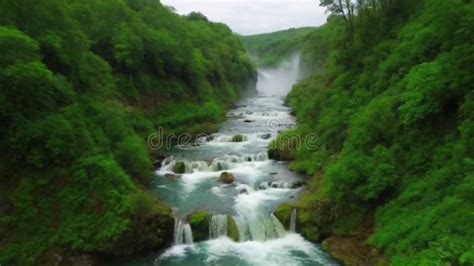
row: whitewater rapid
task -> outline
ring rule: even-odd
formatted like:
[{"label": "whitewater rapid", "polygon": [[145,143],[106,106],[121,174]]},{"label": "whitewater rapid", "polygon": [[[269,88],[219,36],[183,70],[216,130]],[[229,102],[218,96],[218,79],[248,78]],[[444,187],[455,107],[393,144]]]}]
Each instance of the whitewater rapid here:
[{"label": "whitewater rapid", "polygon": [[[294,201],[303,188],[304,177],[289,171],[286,163],[268,159],[267,146],[277,137],[278,133],[295,126],[295,120],[290,111],[284,104],[284,98],[298,78],[299,56],[297,55],[277,69],[261,69],[257,86],[258,96],[244,99],[238,103],[234,109],[228,112],[226,121],[219,132],[199,139],[196,143],[179,145],[169,152],[161,167],[157,171],[156,184],[156,192],[159,197],[173,207],[175,216],[174,245],[160,254],[134,265],[277,265],[337,265],[328,255],[321,251],[320,247],[306,240],[298,234],[296,226],[297,210],[292,211],[289,225],[282,224],[273,213],[280,204]],[[199,211],[204,211],[212,215],[209,222],[209,240],[198,242],[193,240],[193,229],[188,216]],[[223,171],[231,174],[236,178],[232,184],[223,184],[218,180]],[[230,220],[234,221],[238,231],[238,241],[233,240],[228,236]],[[234,141],[239,134],[239,142]]]}]

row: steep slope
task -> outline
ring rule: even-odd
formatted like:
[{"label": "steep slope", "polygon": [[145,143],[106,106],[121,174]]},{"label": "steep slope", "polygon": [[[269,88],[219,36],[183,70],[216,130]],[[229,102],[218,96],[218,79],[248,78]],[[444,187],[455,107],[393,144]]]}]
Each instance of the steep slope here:
[{"label": "steep slope", "polygon": [[247,50],[254,58],[258,65],[265,67],[269,67],[278,65],[283,60],[288,58],[295,52],[299,51],[307,39],[310,32],[314,32],[315,28],[308,27],[306,28],[294,28],[286,30],[269,33],[246,36],[241,36],[242,42]]},{"label": "steep slope", "polygon": [[0,120],[2,125],[0,134],[0,264],[11,265],[54,264],[59,258],[66,263],[71,254],[94,253],[121,255],[162,247],[171,239],[173,223],[169,209],[143,189],[153,181],[153,167],[150,153],[145,142],[147,136],[163,126],[166,132],[213,130],[229,104],[236,100],[255,79],[255,69],[247,57],[238,37],[234,36],[227,26],[210,22],[202,15],[194,13],[186,17],[178,16],[156,1],[140,0],[117,0],[97,1],[75,0],[15,1],[0,1]]},{"label": "steep slope", "polygon": [[[472,67],[474,63],[474,5],[468,1],[443,1],[439,0],[399,1],[376,1],[376,8],[364,7],[354,19],[354,37],[352,41],[348,37],[346,24],[339,15],[332,15],[326,24],[305,44],[303,55],[307,63],[315,62],[313,68],[317,73],[296,86],[288,97],[288,102],[298,116],[299,128],[286,134],[296,133],[300,135],[318,134],[319,148],[305,146],[297,151],[293,146],[277,141],[271,147],[273,154],[281,153],[296,157],[291,165],[292,169],[313,174],[307,195],[300,200],[300,227],[306,237],[318,241],[324,240],[324,246],[335,253],[345,251],[340,257],[348,262],[368,264],[379,254],[369,247],[375,247],[387,254],[392,265],[472,265],[474,261],[474,231],[470,222],[474,220],[474,94]],[[366,248],[351,247],[344,249],[344,245],[353,240],[360,245],[366,243]],[[366,254],[346,254],[362,251]]]}]

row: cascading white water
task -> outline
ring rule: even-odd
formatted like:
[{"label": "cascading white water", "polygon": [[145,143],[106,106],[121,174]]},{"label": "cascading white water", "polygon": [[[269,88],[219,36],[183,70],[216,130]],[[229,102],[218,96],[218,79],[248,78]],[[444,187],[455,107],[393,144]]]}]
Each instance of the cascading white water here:
[{"label": "cascading white water", "polygon": [[193,243],[193,239],[192,230],[190,224],[186,223],[183,227],[184,241],[185,244],[191,244]]},{"label": "cascading white water", "polygon": [[296,222],[297,214],[297,210],[298,209],[294,208],[291,213],[290,223],[289,230],[291,232],[295,232],[296,230]]},{"label": "cascading white water", "polygon": [[252,193],[246,194],[240,194],[237,198],[235,209],[237,213],[236,221],[239,232],[240,240],[254,240],[263,241],[276,238],[283,236],[285,231],[283,226],[279,220],[272,214],[269,214],[264,211],[263,205],[265,201],[277,199],[277,195],[273,195],[265,192],[266,191],[253,191]]},{"label": "cascading white water", "polygon": [[181,219],[175,219],[174,238],[174,243],[175,245],[188,244],[193,244],[193,239],[191,226],[187,223]]},{"label": "cascading white water", "polygon": [[211,164],[211,165],[210,169],[213,171],[217,171],[228,170],[232,168],[231,162],[230,162],[226,160],[215,158]]},{"label": "cascading white water", "polygon": [[214,239],[218,238],[222,236],[227,236],[228,222],[228,220],[227,215],[213,215],[211,218],[209,226],[210,239]]},{"label": "cascading white water", "polygon": [[[177,158],[167,158],[157,172],[158,194],[178,210],[173,214],[177,217],[184,217],[199,210],[214,214],[209,221],[209,240],[187,245],[193,242],[191,227],[185,220],[177,219],[175,223],[175,245],[161,255],[154,265],[231,265],[254,266],[304,265],[319,266],[336,265],[317,246],[307,241],[300,235],[295,233],[297,213],[296,209],[292,210],[289,232],[286,232],[280,221],[272,214],[280,204],[289,202],[297,196],[303,183],[303,177],[288,170],[287,164],[268,159],[267,147],[270,142],[274,140],[280,131],[291,128],[296,122],[288,107],[284,105],[284,98],[298,78],[299,56],[295,55],[278,69],[263,69],[267,77],[259,77],[257,88],[259,96],[245,99],[236,104],[236,108],[228,113],[227,120],[223,123],[220,131],[209,136],[199,138],[198,144],[179,148],[172,153]],[[219,178],[224,171],[233,175],[233,183],[225,183]],[[244,141],[234,142],[235,135],[242,135]],[[195,231],[196,239],[198,234],[196,226]],[[274,120],[278,123],[269,123]]]}]

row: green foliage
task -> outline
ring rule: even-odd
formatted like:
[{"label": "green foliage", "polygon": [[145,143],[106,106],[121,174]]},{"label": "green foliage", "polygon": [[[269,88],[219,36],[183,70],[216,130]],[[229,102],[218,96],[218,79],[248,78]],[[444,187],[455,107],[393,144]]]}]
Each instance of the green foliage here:
[{"label": "green foliage", "polygon": [[440,99],[443,99],[445,95],[445,90],[441,75],[443,72],[439,64],[433,63],[424,63],[412,68],[405,78],[406,82],[406,91],[401,96],[402,104],[399,108],[403,122],[407,124],[421,120],[431,114],[435,114],[441,112],[441,104]]},{"label": "green foliage", "polygon": [[245,139],[243,135],[239,134],[235,135],[234,135],[232,139],[232,142],[243,142]]},{"label": "green foliage", "polygon": [[472,40],[474,36],[474,5],[460,1],[443,1],[439,0],[401,1],[386,1],[383,7],[378,0],[375,9],[368,7],[362,9],[352,20],[354,39],[350,42],[340,16],[331,16],[326,24],[310,35],[304,46],[303,55],[313,72],[312,76],[296,85],[287,100],[299,119],[299,134],[317,134],[322,147],[316,150],[304,149],[293,150],[296,159],[290,167],[316,175],[310,186],[311,192],[300,201],[303,232],[308,236],[319,240],[323,234],[343,234],[359,230],[375,211],[375,232],[370,236],[368,243],[385,251],[394,265],[471,265],[473,261],[474,230],[469,225],[473,219],[474,201],[472,188],[474,123],[473,77],[469,70],[474,63]]},{"label": "green foliage", "polygon": [[247,36],[242,36],[241,38],[248,52],[255,57],[258,64],[263,67],[268,67],[275,66],[282,62],[283,60],[288,58],[291,54],[299,51],[306,40],[309,34],[313,32],[316,28],[306,28],[290,29],[271,33],[267,33]]},{"label": "green foliage", "polygon": [[193,14],[187,17],[175,14],[157,1],[135,0],[117,0],[99,1],[71,0],[20,1],[6,0],[0,2],[0,120],[1,170],[0,195],[0,264],[25,265],[36,265],[44,254],[54,250],[66,253],[101,253],[121,255],[162,247],[169,240],[173,222],[168,208],[143,191],[142,187],[150,184],[153,176],[151,159],[144,140],[161,125],[168,132],[214,130],[228,106],[242,94],[249,81],[256,78],[255,68],[247,56],[239,38],[225,25],[208,21],[203,15]]}]

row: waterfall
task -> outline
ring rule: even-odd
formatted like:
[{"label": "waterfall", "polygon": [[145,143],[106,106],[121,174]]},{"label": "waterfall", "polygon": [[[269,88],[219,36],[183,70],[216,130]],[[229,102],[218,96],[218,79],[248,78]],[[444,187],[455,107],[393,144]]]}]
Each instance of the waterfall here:
[{"label": "waterfall", "polygon": [[175,245],[186,244],[191,244],[193,243],[193,239],[191,226],[187,223],[186,223],[181,219],[175,219],[174,238],[174,243]]},{"label": "waterfall", "polygon": [[193,244],[193,239],[192,230],[190,224],[186,223],[185,225],[184,223],[183,231],[185,244]]},{"label": "waterfall", "polygon": [[289,231],[291,232],[295,232],[296,230],[296,222],[297,214],[297,210],[298,209],[294,208],[291,213],[290,224]]},{"label": "waterfall", "polygon": [[285,231],[284,227],[278,219],[272,214],[270,217],[259,216],[255,217],[236,217],[236,221],[239,233],[240,240],[243,241],[249,240],[256,241],[264,241],[279,238],[285,236]]},{"label": "waterfall", "polygon": [[265,152],[261,152],[256,155],[256,160],[259,161],[264,161],[268,160],[268,154],[265,150]]},{"label": "waterfall", "polygon": [[274,231],[275,229],[275,236],[273,237],[277,237],[279,238],[284,236],[285,234],[285,229],[284,227],[278,219],[273,213],[271,216],[271,217],[273,221]]},{"label": "waterfall", "polygon": [[210,236],[211,239],[215,239],[227,235],[228,223],[227,215],[213,215],[211,218],[209,226]]},{"label": "waterfall", "polygon": [[202,172],[207,171],[209,170],[209,166],[208,166],[207,162],[203,161],[194,161],[193,163],[192,161],[192,166],[193,172]]},{"label": "waterfall", "polygon": [[211,168],[213,171],[217,171],[228,170],[232,168],[231,163],[228,161],[220,159],[214,159],[211,164]]}]

